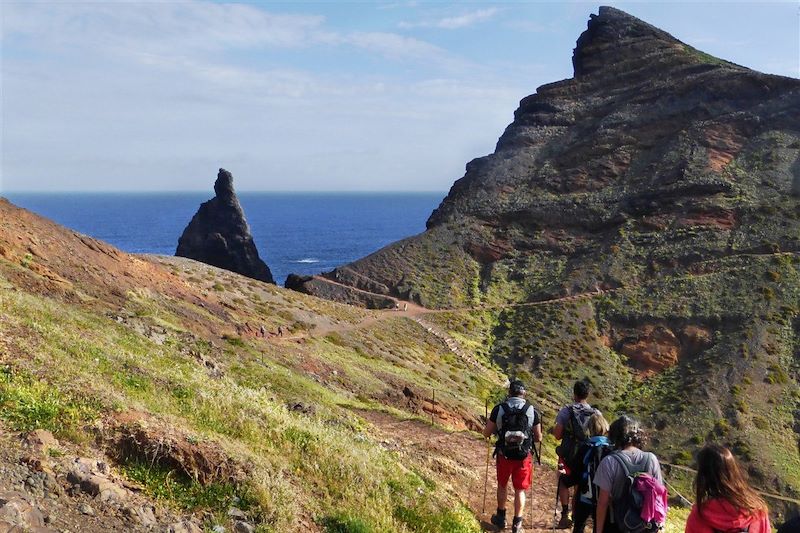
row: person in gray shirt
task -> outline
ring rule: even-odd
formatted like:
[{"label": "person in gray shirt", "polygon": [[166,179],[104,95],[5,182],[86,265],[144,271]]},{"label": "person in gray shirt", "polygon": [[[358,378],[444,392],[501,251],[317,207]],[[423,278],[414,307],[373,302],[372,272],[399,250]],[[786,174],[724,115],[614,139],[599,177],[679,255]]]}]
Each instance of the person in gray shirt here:
[{"label": "person in gray shirt", "polygon": [[[622,497],[626,479],[626,472],[618,460],[611,454],[601,461],[593,481],[599,490],[596,514],[596,533],[617,533],[621,531],[610,519],[610,504]],[[644,435],[638,422],[629,416],[622,416],[612,423],[609,429],[609,439],[619,453],[626,454],[634,465],[643,465],[643,471],[649,474],[654,478],[663,483],[660,464],[656,456],[640,449],[644,441]]]},{"label": "person in gray shirt", "polygon": [[[506,507],[507,485],[510,478],[514,489],[514,516],[512,524],[512,533],[519,533],[523,531],[522,520],[526,496],[525,491],[530,487],[533,468],[530,450],[535,443],[540,442],[542,437],[540,413],[525,399],[526,391],[525,386],[520,380],[515,380],[510,383],[507,399],[493,408],[483,431],[484,436],[498,435],[498,444],[496,450],[497,494],[497,511],[491,518],[491,523],[501,529],[506,528]],[[509,431],[514,427],[504,428],[504,420],[511,422],[515,419],[521,423],[517,432],[522,440],[516,447],[504,445],[504,440],[509,437]],[[517,452],[521,453],[525,456],[516,456]],[[514,450],[513,455],[508,449]]]}]

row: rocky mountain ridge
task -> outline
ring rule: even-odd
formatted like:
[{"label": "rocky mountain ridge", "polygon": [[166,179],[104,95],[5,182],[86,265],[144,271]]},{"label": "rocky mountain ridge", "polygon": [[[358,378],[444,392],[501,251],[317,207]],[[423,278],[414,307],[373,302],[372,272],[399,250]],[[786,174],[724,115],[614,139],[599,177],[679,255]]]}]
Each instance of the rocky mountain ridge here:
[{"label": "rocky mountain ridge", "polygon": [[711,56],[618,9],[602,6],[578,39],[573,55],[574,77],[543,86],[522,101],[492,154],[472,161],[428,220],[426,231],[292,287],[308,293],[340,299],[371,293],[373,306],[387,296],[445,310],[439,325],[506,370],[534,382],[537,397],[560,397],[574,379],[590,378],[605,412],[634,412],[649,424],[657,453],[667,462],[689,466],[702,443],[714,440],[730,446],[745,462],[753,478],[764,487],[796,497],[800,492],[798,355],[800,351],[800,80],[756,72]]}]

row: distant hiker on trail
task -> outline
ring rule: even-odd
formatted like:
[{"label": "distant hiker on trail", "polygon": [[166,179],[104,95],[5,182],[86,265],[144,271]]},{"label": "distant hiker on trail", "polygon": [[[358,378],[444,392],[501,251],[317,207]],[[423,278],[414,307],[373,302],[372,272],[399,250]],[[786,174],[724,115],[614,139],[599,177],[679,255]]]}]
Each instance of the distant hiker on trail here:
[{"label": "distant hiker on trail", "polygon": [[282,337],[283,335],[283,328],[284,327],[280,326],[278,328],[278,336]]},{"label": "distant hiker on trail", "polygon": [[587,519],[591,516],[594,521],[597,502],[597,490],[593,480],[602,459],[613,451],[613,447],[607,437],[609,425],[601,413],[597,412],[589,418],[587,426],[589,437],[579,448],[578,456],[581,460],[580,469],[576,471],[580,478],[576,495],[574,500],[573,515],[573,533],[583,533]]},{"label": "distant hiker on trail", "polygon": [[622,416],[611,424],[609,431],[609,439],[616,450],[601,461],[594,478],[594,482],[598,489],[595,529],[596,533],[628,533],[634,530],[641,531],[648,528],[658,530],[657,524],[663,524],[666,517],[667,503],[667,494],[663,484],[659,460],[653,453],[645,452],[640,449],[646,438],[637,421],[627,416]]},{"label": "distant hiker on trail", "polygon": [[526,495],[525,491],[530,487],[533,469],[531,451],[536,442],[540,442],[542,437],[540,414],[525,400],[526,390],[524,384],[518,380],[510,382],[507,399],[493,408],[483,431],[485,438],[495,434],[499,437],[495,448],[497,483],[497,512],[491,516],[491,523],[501,529],[506,527],[506,508],[507,486],[510,477],[515,493],[512,533],[519,533],[523,531],[522,524]]},{"label": "distant hiker on trail", "polygon": [[395,311],[399,311],[400,307],[399,302],[396,301],[395,304]]},{"label": "distant hiker on trail", "polygon": [[556,449],[559,459],[559,470],[563,472],[559,477],[558,488],[558,498],[562,506],[561,517],[557,525],[558,529],[567,529],[573,525],[569,517],[570,488],[579,483],[582,458],[578,457],[578,450],[580,446],[589,436],[586,428],[590,417],[599,411],[591,407],[587,401],[589,394],[589,384],[585,381],[576,381],[573,387],[573,404],[565,406],[558,412],[552,433],[557,440],[561,440],[561,444]]},{"label": "distant hiker on trail", "polygon": [[408,302],[404,303],[403,307],[403,311],[406,312],[408,311],[408,303],[406,303]]},{"label": "distant hiker on trail", "polygon": [[260,335],[262,338],[266,337],[266,330],[263,324],[260,327]]},{"label": "distant hiker on trail", "polygon": [[716,444],[709,444],[700,451],[697,458],[698,468],[695,480],[696,499],[686,524],[686,533],[742,532],[755,533],[770,533],[771,529],[766,503],[746,481],[735,458],[728,449]]}]

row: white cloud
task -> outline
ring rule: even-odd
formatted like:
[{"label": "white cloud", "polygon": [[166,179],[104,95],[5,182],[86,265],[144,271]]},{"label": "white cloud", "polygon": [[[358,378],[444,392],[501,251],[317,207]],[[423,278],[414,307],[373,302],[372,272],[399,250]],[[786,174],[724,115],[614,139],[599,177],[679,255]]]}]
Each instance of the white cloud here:
[{"label": "white cloud", "polygon": [[[428,42],[387,32],[334,29],[324,17],[269,13],[256,6],[190,2],[186,3],[143,3],[5,4],[3,89],[4,99],[2,172],[10,189],[203,189],[218,166],[231,167],[240,189],[445,189],[462,174],[465,161],[490,151],[522,94],[480,68]],[[359,70],[349,65],[363,63],[364,54],[378,58]],[[337,58],[331,64],[320,64],[316,52]],[[283,60],[305,55],[311,58],[304,64]],[[398,68],[375,71],[389,62],[401,62]]]},{"label": "white cloud", "polygon": [[416,22],[400,22],[399,27],[403,29],[424,28],[455,29],[459,29],[469,27],[481,22],[487,21],[496,15],[500,11],[496,8],[492,7],[458,15],[431,20],[420,21]]},{"label": "white cloud", "polygon": [[4,34],[11,35],[35,36],[50,44],[77,45],[136,46],[147,50],[182,49],[209,50],[237,47],[269,46],[284,47],[302,46],[325,39],[327,33],[321,30],[325,18],[318,16],[273,14],[249,5],[196,2],[118,3],[88,2],[84,3],[9,3],[4,6]]}]

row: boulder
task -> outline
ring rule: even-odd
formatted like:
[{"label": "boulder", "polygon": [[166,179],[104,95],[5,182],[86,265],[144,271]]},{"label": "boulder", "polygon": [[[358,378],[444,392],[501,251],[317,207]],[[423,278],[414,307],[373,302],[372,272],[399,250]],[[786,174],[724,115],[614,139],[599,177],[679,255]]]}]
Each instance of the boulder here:
[{"label": "boulder", "polygon": [[185,257],[241,274],[248,277],[270,283],[275,282],[267,265],[259,256],[243,211],[233,187],[233,175],[225,169],[220,169],[214,186],[215,194],[214,198],[202,204],[179,239],[176,256]]}]

